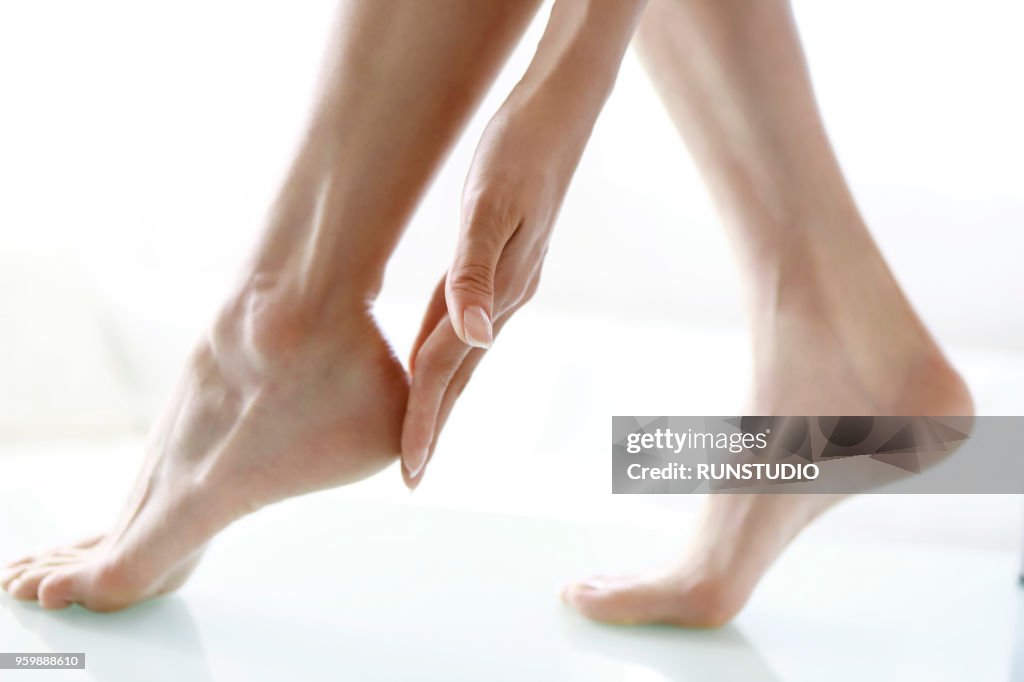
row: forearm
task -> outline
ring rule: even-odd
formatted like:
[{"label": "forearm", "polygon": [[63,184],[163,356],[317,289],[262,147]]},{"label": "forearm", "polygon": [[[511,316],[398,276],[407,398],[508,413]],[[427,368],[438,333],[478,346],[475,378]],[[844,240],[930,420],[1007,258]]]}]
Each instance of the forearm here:
[{"label": "forearm", "polygon": [[576,106],[594,106],[602,103],[612,88],[622,58],[648,0],[626,0],[611,2],[604,0],[574,0],[555,3],[548,25],[529,68],[514,92],[520,96],[529,97],[541,90],[560,93],[565,103]]},{"label": "forearm", "polygon": [[[571,176],[602,108],[613,87],[623,57],[647,0],[565,0],[555,3],[548,25],[528,69],[490,125],[477,157],[489,150],[489,138],[514,137],[519,151],[515,156],[524,162],[557,167],[560,176]],[[500,167],[501,159],[493,159]]]}]

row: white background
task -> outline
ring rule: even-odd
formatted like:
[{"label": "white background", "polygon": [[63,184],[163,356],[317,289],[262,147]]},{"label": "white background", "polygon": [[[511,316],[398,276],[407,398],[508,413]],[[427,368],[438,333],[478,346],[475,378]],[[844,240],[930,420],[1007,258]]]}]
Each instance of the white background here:
[{"label": "white background", "polygon": [[[27,0],[0,3],[0,429],[13,453],[99,459],[109,438],[135,443],[261,224],[260,219],[305,114],[333,2],[184,2],[161,4],[115,1]],[[608,497],[605,433],[610,413],[726,413],[739,408],[746,361],[734,264],[698,176],[636,60],[630,54],[582,163],[558,224],[539,295],[502,338],[459,407],[420,499],[445,504],[549,514],[636,512],[638,519],[676,524],[678,516],[651,518],[652,502]],[[796,7],[827,126],[877,240],[924,319],[969,375],[983,411],[1021,414],[1024,382],[1024,199],[1021,195],[1024,103],[1020,82],[1024,6],[1017,2],[890,2],[828,3],[803,0]],[[527,64],[547,13],[544,8],[421,206],[389,270],[381,308],[385,325],[404,356],[423,305],[451,255],[462,181],[481,128]],[[896,501],[873,497],[826,529],[1006,546],[1020,518],[1016,500],[975,497],[959,520],[943,520],[943,501],[907,501],[897,522],[885,517]],[[390,472],[363,487],[369,495],[398,496],[397,474]],[[130,446],[119,466],[133,468],[138,449]],[[98,465],[82,475],[106,476]],[[517,486],[534,484],[532,497]]]}]

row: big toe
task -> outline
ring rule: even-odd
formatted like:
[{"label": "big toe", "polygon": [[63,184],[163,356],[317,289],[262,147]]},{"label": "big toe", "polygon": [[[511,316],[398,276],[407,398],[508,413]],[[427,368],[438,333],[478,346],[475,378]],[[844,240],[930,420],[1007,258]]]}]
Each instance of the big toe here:
[{"label": "big toe", "polygon": [[622,624],[664,623],[687,627],[718,627],[730,621],[742,604],[732,597],[727,585],[715,580],[688,579],[672,574],[658,574],[649,576],[603,577],[591,578],[568,585],[563,592],[563,600],[587,618],[603,622]]}]

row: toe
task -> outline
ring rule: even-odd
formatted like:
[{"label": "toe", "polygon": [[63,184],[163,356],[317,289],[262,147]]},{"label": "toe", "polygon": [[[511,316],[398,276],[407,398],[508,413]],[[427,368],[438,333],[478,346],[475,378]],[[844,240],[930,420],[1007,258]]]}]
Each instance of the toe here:
[{"label": "toe", "polygon": [[66,565],[74,563],[78,560],[76,556],[53,556],[49,557],[42,557],[37,560],[7,571],[0,575],[0,586],[14,596],[17,591],[25,588],[20,584],[24,582],[32,575],[41,572],[45,573]]},{"label": "toe", "polygon": [[6,568],[3,572],[0,572],[0,589],[8,590],[13,582],[32,565],[26,562],[26,563]]},{"label": "toe", "polygon": [[612,578],[591,578],[568,586],[563,593],[564,600],[583,615],[597,621],[621,624],[665,623],[686,627],[718,627],[728,622],[740,608],[728,592],[726,585],[718,581],[684,579],[668,573],[651,576]]},{"label": "toe", "polygon": [[54,567],[34,567],[27,570],[9,584],[7,588],[10,595],[15,598],[21,600],[35,600],[37,597],[37,590],[40,583],[46,576],[53,572]]},{"label": "toe", "polygon": [[598,576],[568,585],[563,595],[566,602],[586,617],[597,621],[624,624],[637,624],[659,620],[661,610],[656,588],[648,583],[632,578],[611,578]]},{"label": "toe", "polygon": [[30,555],[21,558],[17,560],[9,562],[3,565],[3,569],[5,572],[15,568],[22,567],[27,564],[31,562],[37,555]]},{"label": "toe", "polygon": [[39,552],[26,556],[16,561],[6,564],[0,572],[0,583],[5,585],[14,577],[24,572],[24,571],[49,559],[54,549]]},{"label": "toe", "polygon": [[64,571],[54,571],[43,579],[38,588],[38,599],[41,606],[47,609],[59,609],[67,607],[81,599],[78,593],[78,580],[75,573]]},{"label": "toe", "polygon": [[27,565],[38,562],[46,558],[51,557],[79,556],[96,545],[103,539],[103,535],[92,536],[72,545],[62,545],[27,555],[3,565],[0,576],[6,575],[7,572],[16,569],[24,570]]}]

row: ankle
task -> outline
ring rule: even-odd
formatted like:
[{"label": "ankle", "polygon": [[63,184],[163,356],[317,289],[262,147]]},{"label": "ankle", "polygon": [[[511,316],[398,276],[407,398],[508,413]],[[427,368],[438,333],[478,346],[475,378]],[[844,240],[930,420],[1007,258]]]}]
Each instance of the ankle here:
[{"label": "ankle", "polygon": [[378,196],[365,184],[368,176],[341,158],[322,132],[312,135],[297,155],[268,213],[265,228],[256,251],[247,266],[234,299],[265,306],[269,317],[279,314],[286,317],[331,318],[370,308],[380,292],[385,269],[406,218],[404,203],[386,195]]},{"label": "ankle", "polygon": [[865,225],[854,209],[843,209],[829,217],[805,215],[796,217],[786,232],[778,235],[771,248],[758,253],[748,281],[749,300],[755,332],[779,332],[779,325],[794,324],[799,331],[821,332],[836,336],[854,347],[871,347],[883,342],[889,348],[916,352],[934,343],[904,294]]},{"label": "ankle", "polygon": [[851,262],[833,267],[818,253],[791,261],[764,279],[753,296],[752,329],[756,389],[769,394],[796,379],[794,372],[799,369],[800,381],[838,381],[870,401],[875,414],[972,416],[974,409],[969,389],[910,305],[878,253],[851,253]]},{"label": "ankle", "polygon": [[324,339],[333,344],[342,343],[360,333],[370,319],[375,292],[365,287],[339,285],[325,296],[323,292],[310,292],[300,276],[287,272],[277,274],[261,273],[248,276],[224,304],[215,319],[210,334],[210,344],[221,360],[229,356],[237,363],[243,363],[252,368],[266,368],[288,358],[318,339]]}]

